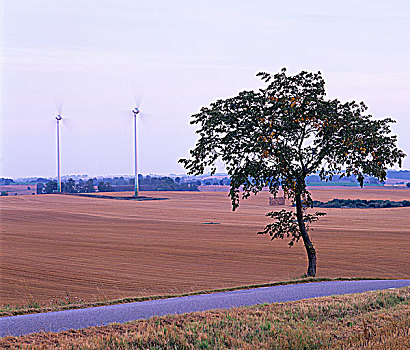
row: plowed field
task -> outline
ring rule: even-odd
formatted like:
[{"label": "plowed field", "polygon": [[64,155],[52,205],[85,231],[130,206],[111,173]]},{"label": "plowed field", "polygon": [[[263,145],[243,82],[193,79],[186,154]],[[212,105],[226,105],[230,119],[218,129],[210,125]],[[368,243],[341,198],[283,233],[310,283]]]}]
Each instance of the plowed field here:
[{"label": "plowed field", "polygon": [[[292,248],[287,248],[287,240],[270,242],[269,237],[256,234],[268,221],[264,214],[275,208],[268,206],[268,192],[242,202],[237,212],[232,213],[229,199],[225,193],[211,192],[143,192],[146,196],[168,197],[168,200],[139,202],[58,195],[19,196],[1,198],[1,270],[0,303],[20,304],[30,299],[47,302],[54,298],[75,297],[89,300],[177,293],[249,284],[263,283],[300,277],[305,272],[306,258],[301,242]],[[318,277],[385,277],[410,278],[410,208],[387,209],[322,209],[329,214],[315,225],[311,234],[318,252]],[[402,189],[313,188],[314,199],[325,201],[335,198],[404,200],[410,198],[410,190]]]}]

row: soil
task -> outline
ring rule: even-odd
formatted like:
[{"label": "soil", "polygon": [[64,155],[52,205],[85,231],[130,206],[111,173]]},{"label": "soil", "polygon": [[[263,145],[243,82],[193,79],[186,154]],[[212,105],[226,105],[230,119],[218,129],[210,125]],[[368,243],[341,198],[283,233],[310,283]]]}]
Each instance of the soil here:
[{"label": "soil", "polygon": [[[59,300],[78,298],[89,301],[141,296],[170,294],[262,283],[299,278],[305,273],[307,263],[305,251],[300,241],[295,247],[289,248],[287,239],[271,241],[269,237],[256,234],[270,221],[264,214],[281,208],[269,206],[269,194],[264,192],[243,201],[236,212],[232,212],[230,200],[224,192],[142,192],[144,196],[167,198],[169,200],[139,201],[128,201],[60,195],[13,196],[0,198],[1,214],[1,260],[0,303],[22,304],[33,300],[43,303]],[[329,214],[313,225],[311,237],[318,251],[318,277],[365,277],[410,278],[410,208],[391,208],[387,209],[318,209]],[[408,200],[410,195],[409,189],[357,188],[316,188],[311,190],[315,200],[328,201],[334,198]]]}]

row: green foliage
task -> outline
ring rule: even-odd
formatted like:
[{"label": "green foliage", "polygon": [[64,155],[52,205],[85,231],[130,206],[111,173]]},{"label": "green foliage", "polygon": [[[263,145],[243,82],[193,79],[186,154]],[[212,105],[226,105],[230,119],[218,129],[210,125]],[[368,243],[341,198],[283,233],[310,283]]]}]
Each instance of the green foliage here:
[{"label": "green foliage", "polygon": [[99,181],[98,187],[98,191],[101,192],[111,192],[113,189],[110,183],[111,182],[106,182],[105,184],[102,180],[100,183]]},{"label": "green foliage", "polygon": [[[193,115],[191,123],[200,126],[197,131],[199,138],[194,149],[190,151],[191,158],[179,160],[191,174],[198,175],[204,173],[209,167],[212,175],[216,170],[216,162],[219,158],[224,162],[231,181],[230,195],[234,211],[238,207],[241,188],[243,200],[267,187],[274,197],[282,188],[287,198],[303,203],[303,208],[297,207],[298,216],[302,217],[301,211],[312,206],[312,198],[306,187],[305,179],[309,175],[318,174],[321,180],[330,181],[336,174],[340,178],[354,176],[363,187],[365,173],[380,181],[385,181],[387,168],[401,162],[405,155],[396,145],[397,137],[391,134],[391,124],[395,122],[390,118],[376,120],[366,113],[367,107],[363,102],[342,102],[337,99],[326,99],[325,82],[320,72],[314,73],[303,71],[293,76],[287,75],[285,67],[278,74],[259,73],[258,75],[267,85],[258,91],[243,91],[233,97],[217,100]],[[280,233],[271,235],[273,238],[292,237],[292,242],[302,235],[306,246],[311,246],[304,219],[299,220],[299,233],[292,215],[280,212],[272,216],[278,223],[266,227],[264,233],[270,233],[277,229]]]},{"label": "green foliage", "polygon": [[[198,191],[198,184],[196,180],[185,181],[179,178],[179,181],[175,181],[169,177],[155,177],[139,175],[139,188],[143,191]],[[97,187],[99,192],[128,191],[133,190],[134,179],[124,179],[124,177],[115,177],[113,178],[102,178]],[[71,178],[66,181],[62,182],[62,192],[71,193],[90,193],[95,192],[95,186],[97,183],[97,178],[85,180],[81,179],[77,182]],[[41,182],[37,184],[37,193],[54,193],[57,189],[57,183],[55,180],[51,180],[44,186]]]},{"label": "green foliage", "polygon": [[[291,241],[289,242],[289,246],[293,246],[295,242],[299,241],[301,237],[296,213],[283,209],[281,211],[271,212],[266,215],[276,220],[276,221],[271,224],[268,224],[263,231],[257,233],[260,234],[269,234],[272,240],[276,238],[280,238],[283,239],[284,237],[291,238]],[[313,222],[317,221],[320,217],[325,215],[327,213],[317,212],[314,214],[304,214],[303,219],[306,228],[309,229],[309,225]]]},{"label": "green foliage", "polygon": [[383,208],[406,207],[410,207],[410,201],[408,200],[399,201],[381,200],[369,200],[353,199],[355,200],[349,199],[334,199],[331,201],[325,202],[317,201],[313,201],[313,206],[323,208]]},{"label": "green foliage", "polygon": [[341,177],[355,175],[362,186],[365,174],[376,177],[381,181],[385,180],[387,167],[400,163],[405,154],[396,147],[397,136],[391,135],[390,124],[394,122],[391,118],[376,120],[364,114],[367,108],[364,103],[349,102],[343,103],[336,99],[332,100],[325,99],[325,83],[320,72],[316,73],[302,72],[294,76],[286,76],[286,69],[282,69],[279,73],[272,75],[265,73],[257,74],[269,85],[257,92],[251,91],[244,91],[233,97],[216,101],[193,116],[191,123],[199,125],[199,139],[195,147],[191,152],[191,159],[180,160],[191,174],[202,174],[207,167],[211,167],[211,173],[216,172],[215,161],[219,158],[223,160],[231,179],[231,196],[234,209],[239,205],[239,187],[243,186],[244,198],[261,191],[264,186],[268,186],[271,193],[277,193],[281,186],[291,198],[295,193],[308,194],[304,180],[307,175],[318,173],[321,179],[330,179],[337,174]]},{"label": "green foliage", "polygon": [[187,182],[183,181],[178,177],[175,180],[169,177],[155,177],[147,176],[139,178],[139,186],[140,190],[145,191],[198,191],[198,184],[194,181]]},{"label": "green foliage", "polygon": [[390,178],[395,179],[399,179],[410,180],[410,171],[408,170],[403,170],[397,171],[393,170],[389,170],[388,172],[387,170],[387,177]]},{"label": "green foliage", "polygon": [[38,184],[37,182],[36,189],[37,194],[42,194],[44,190],[45,187],[43,183],[41,182],[39,182]]},{"label": "green foliage", "polygon": [[95,179],[89,179],[86,181],[80,179],[77,185],[74,180],[70,179],[69,178],[68,182],[63,185],[63,191],[65,192],[69,192],[65,190],[71,187],[71,193],[91,193],[95,192],[94,184],[94,180],[97,180]]},{"label": "green foliage", "polygon": [[57,182],[56,180],[52,180],[48,182],[47,182],[44,188],[44,192],[49,194],[54,192],[57,191]]},{"label": "green foliage", "polygon": [[74,181],[71,177],[63,186],[64,192],[73,193],[77,192],[76,187],[75,179]]},{"label": "green foliage", "polygon": [[93,179],[88,179],[85,184],[84,188],[85,192],[90,193],[95,192],[95,190],[94,186]]},{"label": "green foliage", "polygon": [[16,184],[16,183],[13,179],[9,178],[0,178],[0,185],[9,185]]}]

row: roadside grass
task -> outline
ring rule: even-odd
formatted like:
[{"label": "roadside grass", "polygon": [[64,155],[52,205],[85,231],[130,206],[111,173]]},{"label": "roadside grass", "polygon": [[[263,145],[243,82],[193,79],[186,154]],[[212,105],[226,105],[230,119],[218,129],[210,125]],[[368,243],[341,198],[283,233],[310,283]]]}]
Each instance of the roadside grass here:
[{"label": "roadside grass", "polygon": [[313,278],[303,278],[286,281],[282,281],[263,284],[258,284],[241,286],[211,290],[199,291],[180,294],[172,294],[137,297],[132,297],[110,300],[103,299],[91,302],[82,300],[81,298],[70,296],[68,292],[64,298],[56,298],[47,303],[42,303],[31,298],[23,304],[19,305],[14,305],[6,304],[0,305],[0,317],[21,315],[25,314],[40,313],[56,311],[102,306],[151,300],[155,300],[179,297],[196,295],[238,290],[282,285],[306,283],[316,282],[333,281],[371,280],[376,279],[382,280],[387,278],[334,278],[317,277]]},{"label": "roadside grass", "polygon": [[0,348],[7,349],[174,349],[223,349],[227,348],[256,349],[387,349],[395,350],[410,348],[410,287],[391,290],[375,291],[362,293],[302,300],[294,302],[266,304],[254,306],[170,316],[158,317],[121,324],[114,324],[104,327],[95,327],[79,330],[74,330],[57,333],[41,333],[20,337],[8,337],[0,339]]}]

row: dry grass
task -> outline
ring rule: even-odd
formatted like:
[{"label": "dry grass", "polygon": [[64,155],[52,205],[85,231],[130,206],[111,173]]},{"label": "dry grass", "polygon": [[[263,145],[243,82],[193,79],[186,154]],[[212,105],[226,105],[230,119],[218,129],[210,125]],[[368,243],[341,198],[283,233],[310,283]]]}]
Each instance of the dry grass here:
[{"label": "dry grass", "polygon": [[[93,303],[102,300],[181,294],[192,292],[274,282],[299,278],[306,272],[306,254],[301,244],[289,249],[286,240],[270,242],[269,237],[256,235],[269,220],[264,215],[273,208],[268,206],[268,194],[264,193],[243,202],[237,212],[232,213],[229,200],[224,193],[178,193],[147,192],[143,195],[169,197],[164,201],[136,202],[54,195],[4,197],[0,199],[1,213],[0,278],[0,304],[44,304],[54,299],[58,303],[66,298]],[[311,235],[318,252],[318,277],[365,277],[408,278],[410,261],[408,250],[410,246],[410,208],[372,209],[326,209],[328,215],[315,225]],[[331,189],[313,189],[314,198],[323,201],[335,198],[352,198],[401,200],[409,198],[410,191],[403,189]],[[219,225],[203,225],[207,222],[217,222]]]},{"label": "dry grass", "polygon": [[387,349],[394,350],[410,348],[410,287],[393,290],[377,291],[358,294],[320,298],[287,303],[272,304],[196,313],[175,316],[155,317],[123,325],[115,324],[105,327],[98,327],[54,333],[34,334],[22,337],[8,337],[0,340],[0,347],[7,349],[48,349],[52,348],[65,349],[222,349],[229,348],[252,349]]},{"label": "dry grass", "polygon": [[117,299],[109,300],[103,300],[92,302],[88,302],[77,298],[73,298],[68,295],[63,299],[54,299],[48,302],[39,302],[33,300],[26,304],[18,305],[0,305],[0,317],[14,316],[28,314],[48,312],[93,307],[145,301],[188,296],[221,292],[254,288],[266,287],[284,285],[316,282],[331,281],[364,280],[366,278],[321,278],[315,277],[313,278],[305,278],[288,281],[275,282],[266,284],[241,286],[230,288],[225,288],[213,290],[201,291],[188,293],[169,295],[163,295]]}]

